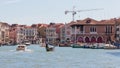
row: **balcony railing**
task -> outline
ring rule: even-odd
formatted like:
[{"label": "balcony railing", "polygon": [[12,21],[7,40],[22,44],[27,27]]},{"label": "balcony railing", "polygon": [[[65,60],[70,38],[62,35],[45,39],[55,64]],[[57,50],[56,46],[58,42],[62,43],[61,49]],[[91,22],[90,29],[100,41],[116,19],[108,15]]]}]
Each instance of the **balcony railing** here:
[{"label": "balcony railing", "polygon": [[70,33],[73,34],[95,34],[106,35],[111,35],[113,33],[103,33],[105,32],[101,33],[93,32],[88,33],[82,32],[84,33],[78,32],[74,33]]}]

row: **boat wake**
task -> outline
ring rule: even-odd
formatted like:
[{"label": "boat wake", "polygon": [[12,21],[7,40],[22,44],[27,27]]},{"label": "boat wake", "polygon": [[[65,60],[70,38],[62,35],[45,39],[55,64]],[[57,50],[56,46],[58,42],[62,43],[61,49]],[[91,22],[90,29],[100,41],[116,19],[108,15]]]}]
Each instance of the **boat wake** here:
[{"label": "boat wake", "polygon": [[25,52],[32,52],[34,51],[30,49],[26,49]]},{"label": "boat wake", "polygon": [[11,50],[9,51],[16,52],[33,52],[33,50],[29,49],[25,49],[27,50],[18,50],[20,51],[15,50]]}]

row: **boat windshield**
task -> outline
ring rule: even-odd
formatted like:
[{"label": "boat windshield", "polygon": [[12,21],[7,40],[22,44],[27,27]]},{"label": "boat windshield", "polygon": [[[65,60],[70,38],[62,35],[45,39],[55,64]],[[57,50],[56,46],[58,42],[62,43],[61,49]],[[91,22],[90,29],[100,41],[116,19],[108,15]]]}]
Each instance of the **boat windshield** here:
[{"label": "boat windshield", "polygon": [[25,46],[17,46],[20,48],[25,48]]}]

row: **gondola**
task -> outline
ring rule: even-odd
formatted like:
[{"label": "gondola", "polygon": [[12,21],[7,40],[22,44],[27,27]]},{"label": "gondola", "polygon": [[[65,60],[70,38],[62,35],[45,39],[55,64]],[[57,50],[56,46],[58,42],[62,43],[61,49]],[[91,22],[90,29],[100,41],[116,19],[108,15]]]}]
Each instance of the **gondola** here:
[{"label": "gondola", "polygon": [[49,45],[47,43],[45,47],[47,52],[55,50],[54,49],[54,47],[49,47]]}]

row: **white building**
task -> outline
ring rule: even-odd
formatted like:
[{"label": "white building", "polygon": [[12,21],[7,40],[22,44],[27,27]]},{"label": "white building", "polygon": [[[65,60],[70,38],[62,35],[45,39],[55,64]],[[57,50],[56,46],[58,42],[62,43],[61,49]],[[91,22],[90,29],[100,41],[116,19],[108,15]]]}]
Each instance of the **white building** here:
[{"label": "white building", "polygon": [[17,43],[23,43],[27,42],[34,43],[34,45],[37,41],[37,28],[36,27],[28,26],[19,25],[17,28]]},{"label": "white building", "polygon": [[65,32],[66,34],[65,29],[65,25],[63,25],[62,27],[61,25],[60,32],[60,42],[65,42],[66,39],[65,34],[66,36]]},{"label": "white building", "polygon": [[24,30],[25,40],[26,41],[28,41],[34,44],[35,43],[37,42],[37,36],[38,32],[37,34],[37,28],[35,27],[30,26],[26,26]]},{"label": "white building", "polygon": [[56,30],[55,23],[49,23],[51,24],[47,26],[49,27],[46,28],[46,42],[51,43],[55,43],[57,38],[58,38],[58,36],[56,32]]},{"label": "white building", "polygon": [[71,39],[71,30],[70,23],[63,25],[60,30],[60,41],[63,42],[64,42]]},{"label": "white building", "polygon": [[19,25],[18,27],[17,25],[17,38],[16,36],[17,40],[16,38],[17,42],[18,43],[23,43],[25,39],[25,28],[24,27]]}]

